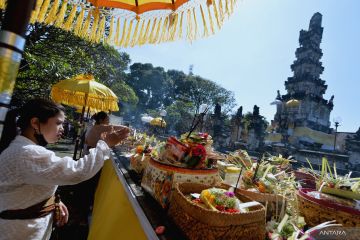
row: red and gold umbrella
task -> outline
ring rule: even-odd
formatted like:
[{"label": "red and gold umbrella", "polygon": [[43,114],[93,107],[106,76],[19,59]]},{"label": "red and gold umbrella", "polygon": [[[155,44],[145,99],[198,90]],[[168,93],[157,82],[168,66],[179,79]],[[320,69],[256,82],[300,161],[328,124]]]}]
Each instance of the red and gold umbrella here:
[{"label": "red and gold umbrella", "polygon": [[[32,14],[31,21],[33,23],[37,22],[55,26],[73,32],[77,35],[92,42],[103,42],[121,47],[132,47],[137,45],[150,44],[157,44],[163,42],[174,41],[178,39],[185,39],[192,41],[201,37],[206,37],[213,34],[221,28],[225,18],[231,15],[233,11],[237,0],[127,0],[37,0],[36,7]],[[5,0],[0,0],[0,8],[3,8]]]}]

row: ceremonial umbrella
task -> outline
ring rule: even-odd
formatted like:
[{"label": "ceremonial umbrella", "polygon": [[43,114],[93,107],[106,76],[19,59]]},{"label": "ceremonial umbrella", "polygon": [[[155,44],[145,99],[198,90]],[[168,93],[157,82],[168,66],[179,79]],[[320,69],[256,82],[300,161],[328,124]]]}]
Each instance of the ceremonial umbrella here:
[{"label": "ceremonial umbrella", "polygon": [[[86,115],[87,117],[90,113],[92,115],[101,111],[103,110],[99,110],[95,108],[88,107],[86,110]],[[83,109],[83,106],[76,106],[75,109],[76,107],[76,112],[81,114]]]},{"label": "ceremonial umbrella", "polygon": [[[151,44],[157,44],[163,42],[173,41],[179,39],[185,39],[192,41],[200,37],[206,37],[213,34],[222,27],[225,18],[231,15],[233,11],[237,0],[122,0],[37,0],[35,9],[32,13],[31,20],[31,24],[37,22],[58,27],[67,31],[71,31],[83,38],[96,43],[103,42],[121,47],[132,47],[136,45]],[[4,0],[0,0],[0,8],[4,7]]]},{"label": "ceremonial umbrella", "polygon": [[71,106],[76,107],[80,106],[84,108],[88,107],[102,111],[118,111],[118,98],[111,89],[100,83],[96,81],[92,75],[81,74],[72,78],[63,80],[59,82],[52,86],[51,93],[51,97],[54,101]]},{"label": "ceremonial umbrella", "polygon": [[166,122],[162,119],[164,118],[158,117],[157,118],[153,118],[150,122],[150,125],[156,126],[163,127],[165,128],[166,126]]},{"label": "ceremonial umbrella", "polygon": [[[100,83],[96,82],[92,75],[81,74],[72,78],[63,80],[57,83],[52,87],[51,92],[51,97],[54,101],[71,106],[76,107],[82,106],[82,113],[80,119],[80,123],[82,126],[83,116],[86,108],[92,108],[105,111],[118,111],[118,99],[111,89]],[[80,132],[78,132],[76,141],[75,146],[74,154],[73,158],[76,159],[77,152],[80,139]]]}]

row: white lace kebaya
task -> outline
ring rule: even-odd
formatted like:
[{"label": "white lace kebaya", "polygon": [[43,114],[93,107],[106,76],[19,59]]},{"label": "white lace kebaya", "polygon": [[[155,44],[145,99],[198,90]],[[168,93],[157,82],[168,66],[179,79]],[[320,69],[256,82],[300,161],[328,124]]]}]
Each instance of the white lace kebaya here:
[{"label": "white lace kebaya", "polygon": [[[51,197],[55,192],[59,185],[70,185],[78,183],[91,178],[101,169],[105,160],[110,158],[110,149],[104,141],[100,140],[97,144],[96,148],[91,149],[90,153],[77,161],[75,161],[70,157],[56,157],[55,153],[41,146],[37,145],[29,139],[23,136],[17,136],[11,143],[8,148],[3,151],[0,156],[0,212],[6,210],[25,209],[42,201]],[[52,213],[42,218],[19,220],[10,220],[0,219],[0,240],[15,239],[34,239],[38,240],[50,238],[52,222]]]}]

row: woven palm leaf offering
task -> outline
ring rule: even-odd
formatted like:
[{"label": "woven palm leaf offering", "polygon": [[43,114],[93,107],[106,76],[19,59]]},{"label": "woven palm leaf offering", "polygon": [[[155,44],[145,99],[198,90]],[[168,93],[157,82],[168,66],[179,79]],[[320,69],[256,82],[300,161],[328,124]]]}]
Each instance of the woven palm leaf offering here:
[{"label": "woven palm leaf offering", "polygon": [[[316,189],[316,179],[317,179],[319,174],[311,169],[309,168],[303,167],[293,171],[296,179],[300,185],[301,187],[306,188]],[[309,162],[308,158],[307,161]]]},{"label": "woven palm leaf offering", "polygon": [[[284,215],[286,211],[292,216],[296,210],[296,197],[295,193],[296,189],[296,184],[294,175],[290,172],[286,171],[289,167],[290,162],[293,161],[282,157],[283,156],[275,157],[270,155],[266,156],[254,163],[250,157],[246,157],[234,158],[234,156],[240,156],[233,153],[229,153],[230,158],[229,161],[242,168],[243,168],[239,183],[236,191],[247,196],[252,199],[261,203],[266,207],[267,213],[267,221],[274,219],[279,222]],[[241,156],[246,156],[246,154],[242,154]]]},{"label": "woven palm leaf offering", "polygon": [[131,129],[129,135],[123,142],[122,146],[127,148],[127,151],[129,151],[135,148],[137,145],[142,144],[143,144],[145,139],[149,137],[146,133],[142,133],[138,131],[135,129]]},{"label": "woven palm leaf offering", "polygon": [[153,150],[160,142],[153,136],[149,136],[145,134],[142,134],[138,139],[136,147],[131,150],[132,156],[131,154],[130,161],[130,168],[132,169],[139,174],[142,174],[147,165],[150,158]]},{"label": "woven palm leaf offering", "polygon": [[160,203],[163,208],[167,208],[170,197],[170,195],[176,183],[181,182],[201,183],[204,184],[213,185],[220,180],[216,163],[218,155],[214,153],[211,146],[212,142],[211,136],[206,133],[194,133],[190,134],[184,134],[183,136],[189,135],[190,137],[183,137],[178,140],[176,137],[169,137],[166,143],[160,144],[152,151],[152,158],[149,159],[149,163],[144,171],[144,173],[141,185],[148,192]]},{"label": "woven palm leaf offering", "polygon": [[[318,235],[319,231],[324,230],[337,231],[333,228],[342,226],[341,224],[337,224],[336,221],[330,221],[322,223],[304,231],[306,224],[303,217],[295,218],[286,214],[285,215],[280,222],[273,221],[267,222],[266,229],[267,232],[265,240],[297,240],[314,239],[318,239],[314,236]],[[329,238],[320,238],[323,239],[331,239]],[[338,239],[343,239],[341,238],[335,238]]]},{"label": "woven palm leaf offering", "polygon": [[189,239],[259,239],[263,240],[265,236],[265,209],[260,203],[256,202],[241,194],[232,192],[223,188],[215,188],[209,185],[190,183],[178,183],[171,197],[171,201],[168,214]]},{"label": "woven palm leaf offering", "polygon": [[[344,226],[353,227],[360,227],[360,178],[351,178],[351,172],[344,176],[338,176],[336,169],[336,164],[334,163],[333,172],[327,159],[323,157],[322,161],[321,172],[317,179],[317,190],[311,189],[298,189],[297,196],[300,213],[304,216],[306,221],[310,226],[314,226],[323,222],[335,220]],[[309,162],[312,171],[313,169]]]}]

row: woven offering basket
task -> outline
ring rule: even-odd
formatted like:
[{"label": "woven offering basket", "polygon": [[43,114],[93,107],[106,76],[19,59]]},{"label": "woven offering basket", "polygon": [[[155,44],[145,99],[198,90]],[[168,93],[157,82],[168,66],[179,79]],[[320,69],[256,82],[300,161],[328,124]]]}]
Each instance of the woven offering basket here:
[{"label": "woven offering basket", "polygon": [[311,189],[301,189],[297,191],[297,196],[300,213],[304,217],[306,222],[310,227],[315,226],[322,223],[327,221],[336,220],[336,223],[340,223],[345,227],[360,227],[360,210],[355,208],[338,203],[316,198],[307,194],[309,192],[315,190]]},{"label": "woven offering basket", "polygon": [[[285,204],[284,209],[286,209],[287,203],[287,202],[286,198],[280,195],[264,193],[250,191],[243,189],[238,188],[237,187],[236,192],[262,204],[266,209],[266,219],[270,221],[272,217],[277,218],[281,215],[281,213],[282,205]],[[223,183],[219,184],[222,188],[229,189],[230,185]]]},{"label": "woven offering basket", "polygon": [[[249,212],[243,213],[230,213],[218,212],[206,209],[190,201],[185,195],[192,193],[199,193],[203,190],[212,187],[207,185],[192,183],[178,183],[173,192],[168,213],[175,223],[184,233],[190,240],[195,239],[220,240],[239,239],[259,239],[263,240],[265,237],[265,211],[264,207],[260,205],[252,207]],[[248,202],[252,200],[236,192],[236,197],[243,202]]]},{"label": "woven offering basket", "polygon": [[312,174],[295,170],[294,172],[293,170],[296,179],[300,184],[303,188],[308,188],[315,189],[316,187],[316,179]]},{"label": "woven offering basket", "polygon": [[155,198],[155,199],[163,208],[167,208],[169,203],[171,193],[175,187],[176,183],[186,182],[191,183],[197,183],[209,185],[215,185],[220,179],[217,168],[207,169],[194,169],[181,167],[168,164],[159,161],[152,158],[150,158],[148,163],[144,171],[141,183],[142,188]]},{"label": "woven offering basket", "polygon": [[143,172],[147,165],[151,156],[148,154],[142,155],[144,154],[135,154],[130,157],[130,165],[131,169],[135,171],[135,172],[139,174],[143,174]]}]

